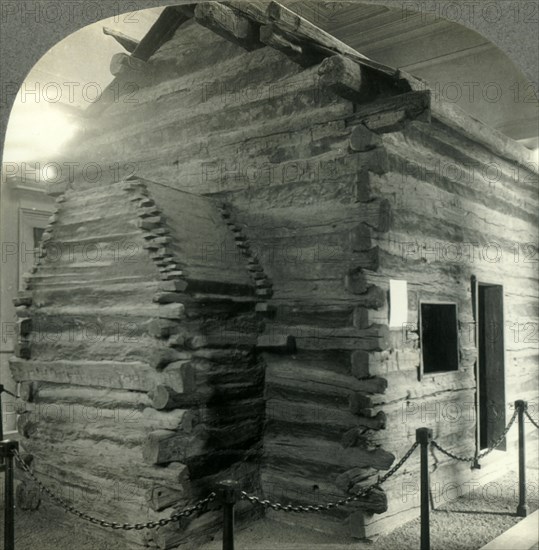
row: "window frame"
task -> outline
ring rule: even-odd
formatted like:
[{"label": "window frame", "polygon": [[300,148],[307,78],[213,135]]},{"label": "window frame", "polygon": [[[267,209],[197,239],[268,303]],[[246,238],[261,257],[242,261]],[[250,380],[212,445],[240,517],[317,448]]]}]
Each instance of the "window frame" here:
[{"label": "window frame", "polygon": [[[419,377],[419,381],[426,377],[435,376],[442,376],[453,375],[456,373],[460,372],[461,367],[460,352],[459,318],[459,312],[458,303],[454,301],[420,300],[419,303],[418,319],[419,339],[420,360]],[[455,307],[455,320],[456,324],[455,328],[456,332],[457,362],[457,368],[453,370],[448,370],[432,372],[424,372],[423,351],[423,341],[422,318],[422,304],[435,305],[451,305]]]}]

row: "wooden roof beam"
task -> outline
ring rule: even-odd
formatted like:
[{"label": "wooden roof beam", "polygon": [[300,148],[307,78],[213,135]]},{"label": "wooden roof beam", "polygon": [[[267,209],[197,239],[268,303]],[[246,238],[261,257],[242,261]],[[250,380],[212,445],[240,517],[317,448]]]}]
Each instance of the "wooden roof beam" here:
[{"label": "wooden roof beam", "polygon": [[347,54],[367,60],[367,57],[359,53],[353,48],[342,42],[333,36],[279,3],[271,1],[266,9],[266,13],[269,20],[274,23],[281,29],[302,38],[319,44],[329,49],[334,50],[339,53]]},{"label": "wooden roof beam", "polygon": [[144,61],[148,61],[151,56],[166,42],[171,39],[178,28],[180,26],[192,17],[193,9],[191,5],[188,4],[180,6],[173,6],[165,8],[148,32],[142,39],[135,50],[132,53],[133,56]]},{"label": "wooden roof beam", "polygon": [[293,61],[304,67],[308,67],[320,63],[325,56],[308,47],[310,45],[303,44],[292,35],[281,30],[272,24],[260,26],[260,42],[281,52]]},{"label": "wooden roof beam", "polygon": [[137,48],[140,42],[120,32],[115,30],[108,27],[103,27],[103,32],[105,35],[113,37],[124,49],[131,53]]},{"label": "wooden roof beam", "polygon": [[367,74],[369,69],[342,55],[334,55],[325,59],[320,65],[318,72],[320,76],[320,84],[326,86],[338,95],[351,101],[360,103],[372,99],[376,94],[376,87],[371,75]]},{"label": "wooden roof beam", "polygon": [[247,17],[219,2],[204,2],[196,5],[194,11],[194,16],[198,23],[226,39],[250,51],[265,46],[259,41],[258,24]]}]

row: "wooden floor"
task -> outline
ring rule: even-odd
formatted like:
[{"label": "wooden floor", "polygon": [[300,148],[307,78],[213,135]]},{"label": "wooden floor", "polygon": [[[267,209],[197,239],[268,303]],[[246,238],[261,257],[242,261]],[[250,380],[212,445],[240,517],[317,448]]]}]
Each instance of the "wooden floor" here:
[{"label": "wooden floor", "polygon": [[480,550],[537,550],[539,546],[538,542],[539,538],[539,510],[524,519],[507,531],[481,548]]}]

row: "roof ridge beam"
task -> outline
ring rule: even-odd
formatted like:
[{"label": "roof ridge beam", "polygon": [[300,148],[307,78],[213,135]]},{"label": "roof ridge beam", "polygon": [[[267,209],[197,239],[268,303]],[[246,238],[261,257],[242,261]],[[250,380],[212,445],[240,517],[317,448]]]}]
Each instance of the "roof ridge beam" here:
[{"label": "roof ridge beam", "polygon": [[259,41],[258,25],[246,16],[235,10],[219,2],[204,2],[196,5],[194,11],[194,17],[198,23],[226,39],[250,51],[265,46]]}]

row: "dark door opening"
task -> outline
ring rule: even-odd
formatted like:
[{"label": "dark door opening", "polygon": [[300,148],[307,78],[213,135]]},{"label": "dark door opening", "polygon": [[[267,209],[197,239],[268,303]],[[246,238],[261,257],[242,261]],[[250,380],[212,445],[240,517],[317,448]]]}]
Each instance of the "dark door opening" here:
[{"label": "dark door opening", "polygon": [[[506,423],[505,412],[505,370],[504,357],[505,353],[504,338],[503,289],[501,285],[486,284],[478,282],[475,287],[476,295],[476,311],[478,358],[478,364],[476,370],[477,394],[477,412],[478,428],[477,439],[480,450],[486,449],[498,439],[503,431]],[[506,451],[506,444],[505,439],[497,449]]]}]

